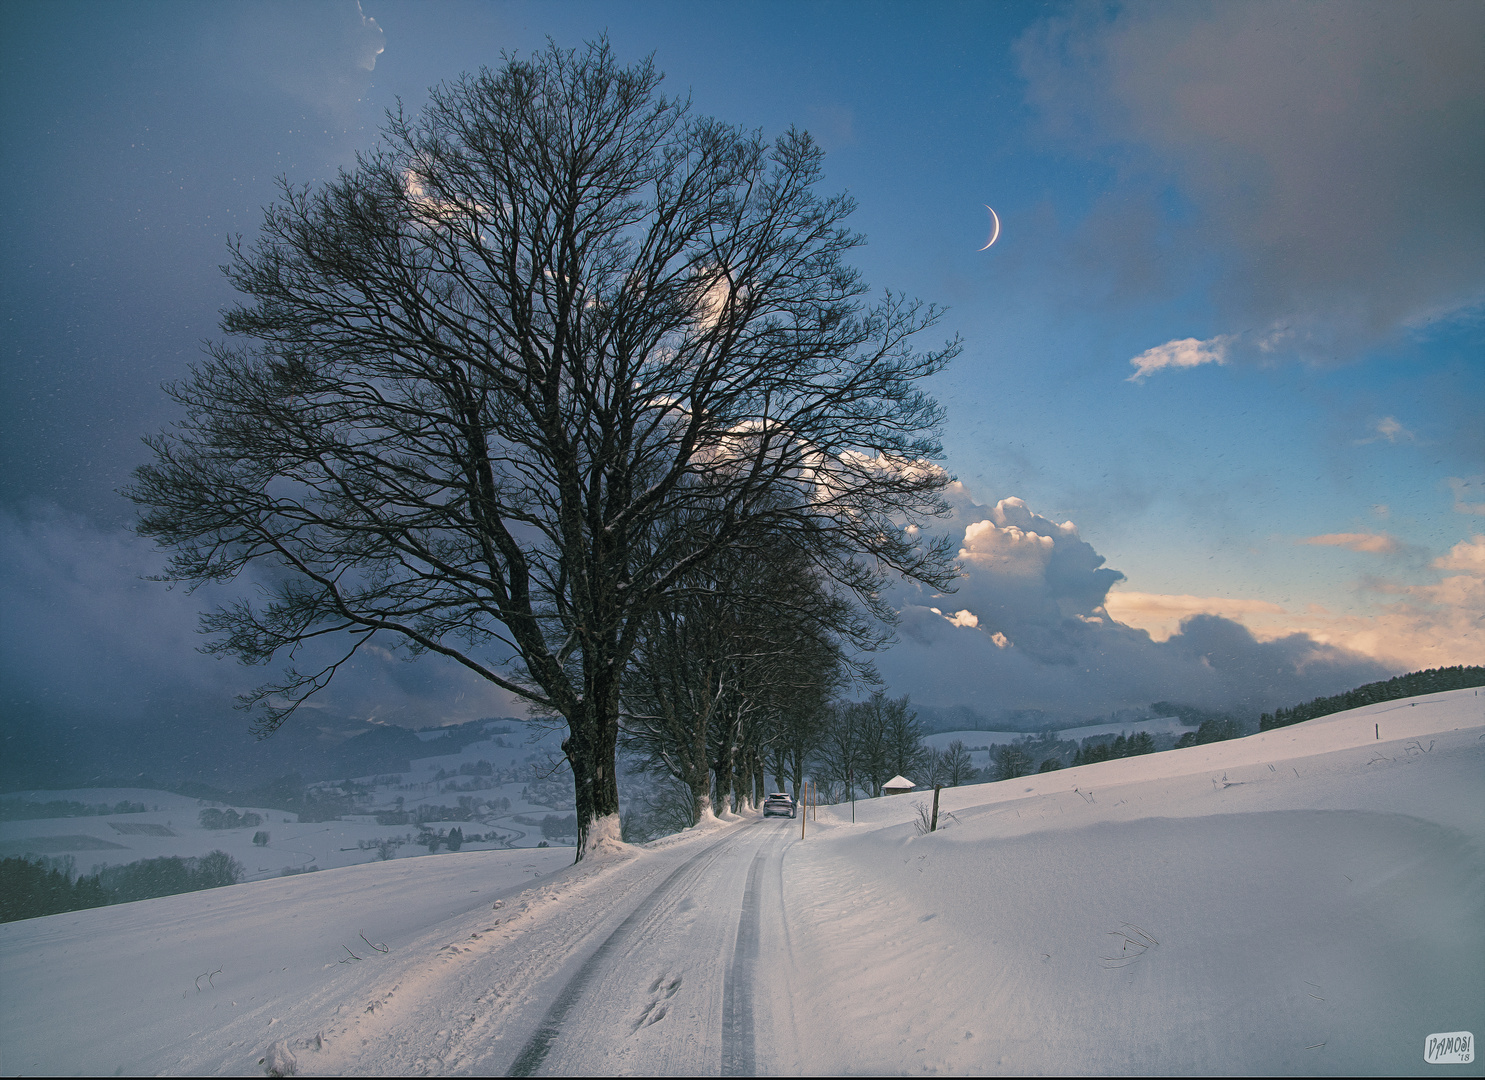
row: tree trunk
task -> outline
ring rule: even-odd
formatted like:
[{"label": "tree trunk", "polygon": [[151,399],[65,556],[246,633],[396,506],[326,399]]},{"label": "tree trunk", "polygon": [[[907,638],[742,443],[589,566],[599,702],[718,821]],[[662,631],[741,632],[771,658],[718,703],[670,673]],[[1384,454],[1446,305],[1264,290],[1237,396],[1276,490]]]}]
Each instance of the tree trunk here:
[{"label": "tree trunk", "polygon": [[569,735],[562,745],[573,771],[575,788],[575,813],[578,824],[577,848],[575,862],[583,859],[591,845],[617,836],[619,807],[616,773],[616,754],[619,724],[619,682],[609,674],[612,666],[596,658],[589,666],[587,685],[588,691],[574,718],[569,718]]},{"label": "tree trunk", "polygon": [[723,815],[730,811],[731,782],[730,749],[724,748],[718,760],[714,763],[713,772],[715,784],[715,802],[716,812]]}]

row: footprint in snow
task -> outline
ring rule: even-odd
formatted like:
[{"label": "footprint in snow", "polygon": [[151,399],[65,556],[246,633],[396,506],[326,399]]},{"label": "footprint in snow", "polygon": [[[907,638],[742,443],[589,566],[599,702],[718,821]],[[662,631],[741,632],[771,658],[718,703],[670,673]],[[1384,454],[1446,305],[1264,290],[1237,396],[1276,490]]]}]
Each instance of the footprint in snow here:
[{"label": "footprint in snow", "polygon": [[632,1029],[632,1033],[637,1032],[642,1027],[651,1025],[663,1019],[667,1015],[668,1007],[665,1002],[675,995],[682,983],[682,975],[676,975],[672,978],[668,973],[663,973],[650,985],[649,992],[651,999],[642,1010]]}]

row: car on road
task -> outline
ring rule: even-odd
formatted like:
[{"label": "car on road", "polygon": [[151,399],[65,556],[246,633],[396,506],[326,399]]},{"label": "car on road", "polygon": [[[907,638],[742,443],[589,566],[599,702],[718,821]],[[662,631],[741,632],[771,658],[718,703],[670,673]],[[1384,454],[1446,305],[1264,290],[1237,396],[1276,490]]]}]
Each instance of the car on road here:
[{"label": "car on road", "polygon": [[787,793],[773,793],[766,797],[763,804],[763,814],[765,818],[771,816],[786,816],[792,818],[796,816],[796,803]]}]

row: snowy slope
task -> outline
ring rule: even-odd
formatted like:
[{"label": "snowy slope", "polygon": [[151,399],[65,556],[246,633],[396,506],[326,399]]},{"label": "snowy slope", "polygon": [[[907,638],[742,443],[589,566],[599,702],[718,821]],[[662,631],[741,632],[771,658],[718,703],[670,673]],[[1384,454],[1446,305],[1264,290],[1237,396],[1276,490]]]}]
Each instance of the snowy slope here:
[{"label": "snowy slope", "polygon": [[1243,739],[942,793],[945,827],[924,837],[909,822],[921,794],[858,803],[855,827],[848,808],[826,809],[816,840],[790,849],[785,876],[801,1027],[815,1034],[782,1070],[807,1072],[1212,1073],[1419,1072],[1427,1034],[1485,1027],[1485,696],[1466,690],[1370,707]]},{"label": "snowy slope", "polygon": [[[401,971],[403,957],[437,953],[425,940],[470,917],[489,923],[493,902],[571,864],[571,849],[450,854],[374,864],[0,924],[0,1072],[69,1074],[243,1072],[284,1029],[306,1016],[335,1015],[344,1002],[376,999],[390,971]],[[364,941],[360,934],[391,951],[382,954]]]}]

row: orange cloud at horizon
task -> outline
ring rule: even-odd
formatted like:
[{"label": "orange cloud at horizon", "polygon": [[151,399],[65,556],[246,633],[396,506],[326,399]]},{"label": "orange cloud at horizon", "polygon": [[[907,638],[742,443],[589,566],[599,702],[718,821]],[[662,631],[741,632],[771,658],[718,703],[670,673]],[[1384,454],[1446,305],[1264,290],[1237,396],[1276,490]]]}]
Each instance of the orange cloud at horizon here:
[{"label": "orange cloud at horizon", "polygon": [[1116,621],[1148,632],[1155,641],[1165,641],[1178,631],[1181,619],[1200,614],[1218,615],[1242,624],[1261,641],[1304,632],[1317,641],[1358,652],[1401,670],[1480,663],[1485,654],[1485,534],[1460,542],[1432,563],[1435,570],[1454,571],[1434,584],[1410,585],[1380,583],[1370,590],[1390,598],[1369,614],[1337,614],[1313,603],[1302,613],[1291,613],[1278,604],[1260,600],[1146,593],[1115,589],[1108,594],[1105,608]]},{"label": "orange cloud at horizon", "polygon": [[1351,550],[1379,554],[1387,554],[1398,550],[1399,545],[1396,539],[1386,534],[1362,533],[1333,533],[1301,539],[1297,542],[1302,545],[1343,547]]}]

